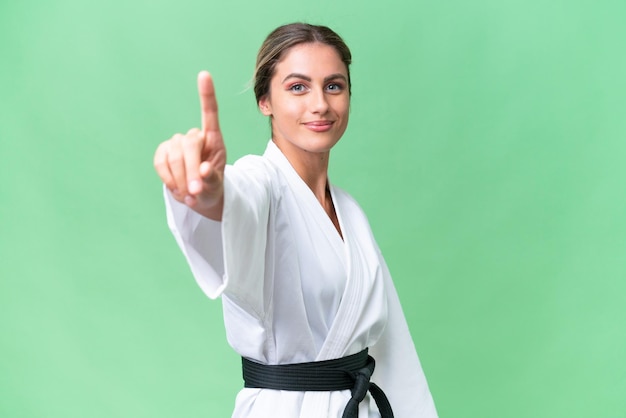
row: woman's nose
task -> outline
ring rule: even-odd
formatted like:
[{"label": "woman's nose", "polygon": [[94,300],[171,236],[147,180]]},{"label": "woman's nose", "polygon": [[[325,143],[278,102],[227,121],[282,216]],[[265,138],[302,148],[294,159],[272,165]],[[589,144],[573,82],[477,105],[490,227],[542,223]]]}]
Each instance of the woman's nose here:
[{"label": "woman's nose", "polygon": [[312,113],[323,114],[327,112],[329,107],[327,99],[325,92],[321,89],[319,90],[315,88],[310,96],[311,101],[309,106]]}]

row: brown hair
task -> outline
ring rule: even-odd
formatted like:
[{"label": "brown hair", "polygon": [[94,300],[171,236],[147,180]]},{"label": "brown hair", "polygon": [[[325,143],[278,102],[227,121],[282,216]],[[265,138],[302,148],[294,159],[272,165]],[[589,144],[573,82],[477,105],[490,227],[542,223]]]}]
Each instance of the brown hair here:
[{"label": "brown hair", "polygon": [[289,49],[299,44],[319,42],[331,46],[336,50],[346,67],[348,75],[348,87],[351,91],[350,73],[349,68],[351,61],[351,52],[341,37],[329,28],[325,26],[314,25],[303,23],[291,23],[277,28],[269,34],[263,43],[258,52],[254,77],[254,91],[257,103],[269,92],[271,79],[274,74],[275,68],[277,64]]}]

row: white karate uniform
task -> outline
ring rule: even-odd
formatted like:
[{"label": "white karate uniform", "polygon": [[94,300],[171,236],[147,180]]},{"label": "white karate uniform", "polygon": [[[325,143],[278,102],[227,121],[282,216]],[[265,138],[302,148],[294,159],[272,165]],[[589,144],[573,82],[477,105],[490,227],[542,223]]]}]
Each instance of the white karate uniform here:
[{"label": "white karate uniform", "polygon": [[[372,380],[384,390],[397,418],[437,417],[436,410],[387,267],[373,236],[366,217],[356,202],[343,190],[331,185],[330,190],[343,236],[343,241],[321,204],[275,144],[270,140],[263,156],[247,156],[226,167],[224,179],[224,208],[222,222],[209,220],[177,202],[165,191],[168,223],[190,266],[197,283],[210,298],[222,297],[225,326],[229,343],[240,355],[265,364],[283,364],[333,359],[357,353],[367,347],[377,363]],[[233,418],[311,418],[340,417],[350,396],[350,390],[326,392],[300,392],[245,388],[238,393]],[[359,418],[380,417],[370,393],[359,406]]]}]

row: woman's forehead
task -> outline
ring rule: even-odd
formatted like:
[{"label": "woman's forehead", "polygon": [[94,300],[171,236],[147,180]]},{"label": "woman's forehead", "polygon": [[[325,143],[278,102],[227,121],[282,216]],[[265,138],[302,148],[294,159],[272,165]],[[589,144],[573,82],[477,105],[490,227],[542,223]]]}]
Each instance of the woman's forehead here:
[{"label": "woman's forehead", "polygon": [[275,76],[279,79],[291,73],[306,75],[312,78],[319,77],[325,77],[329,75],[338,73],[347,76],[347,67],[343,62],[337,50],[332,46],[325,44],[324,43],[307,43],[295,45],[287,51],[275,67]]}]

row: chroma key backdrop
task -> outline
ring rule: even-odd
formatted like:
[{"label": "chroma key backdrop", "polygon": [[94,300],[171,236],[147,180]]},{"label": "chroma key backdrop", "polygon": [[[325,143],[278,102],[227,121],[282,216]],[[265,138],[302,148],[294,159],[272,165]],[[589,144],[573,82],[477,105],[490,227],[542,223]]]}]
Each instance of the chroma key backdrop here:
[{"label": "chroma key backdrop", "polygon": [[154,1],[123,0],[99,1],[0,1],[0,418],[185,418],[230,416],[241,381],[240,360],[226,343],[220,301],[209,301],[198,288],[166,225],[161,185],[151,163],[159,142],[200,124],[195,75],[203,68],[213,72],[229,163],[248,153],[262,153],[270,134],[268,123],[258,110],[249,85],[258,47],[275,26],[294,21],[329,25],[344,37],[353,53],[350,127],[331,155],[331,181],[351,193],[364,208],[394,278],[440,416],[458,418],[626,418],[626,2],[614,0],[392,1]]}]

